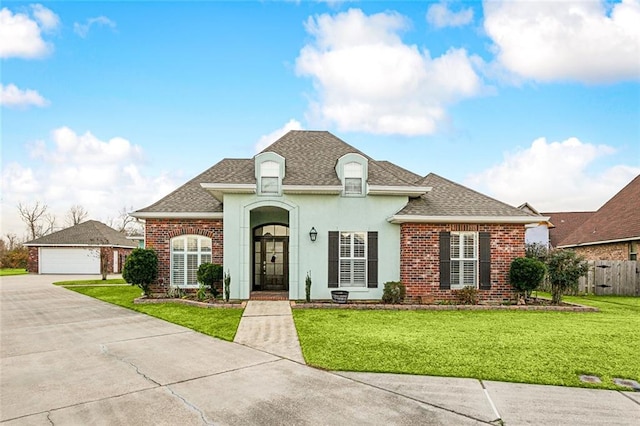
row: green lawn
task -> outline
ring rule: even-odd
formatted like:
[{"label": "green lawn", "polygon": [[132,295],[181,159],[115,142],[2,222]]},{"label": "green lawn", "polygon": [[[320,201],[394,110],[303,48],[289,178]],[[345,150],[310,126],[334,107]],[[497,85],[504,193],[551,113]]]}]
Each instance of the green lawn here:
[{"label": "green lawn", "polygon": [[28,273],[25,269],[17,268],[2,268],[4,269],[0,269],[0,276],[23,275]]},{"label": "green lawn", "polygon": [[138,287],[128,286],[88,286],[84,287],[67,287],[68,289],[114,304],[165,320],[223,340],[233,341],[237,329],[244,309],[228,308],[216,308],[208,309],[174,303],[139,305],[133,304],[133,300],[141,295],[141,291]]},{"label": "green lawn", "polygon": [[[598,307],[600,312],[590,313],[524,311],[398,311],[307,309],[294,309],[294,318],[304,355],[308,364],[325,369],[349,371],[401,373],[440,376],[468,377],[488,380],[617,389],[611,379],[615,377],[640,380],[640,298],[622,297],[567,297],[566,300]],[[588,385],[579,381],[579,374],[591,374],[599,376],[604,382],[600,385]]]},{"label": "green lawn", "polygon": [[76,285],[111,285],[116,284],[120,285],[122,284],[126,284],[126,280],[119,278],[111,279],[104,280],[100,279],[82,280],[62,281],[54,282],[53,285],[65,286]]}]

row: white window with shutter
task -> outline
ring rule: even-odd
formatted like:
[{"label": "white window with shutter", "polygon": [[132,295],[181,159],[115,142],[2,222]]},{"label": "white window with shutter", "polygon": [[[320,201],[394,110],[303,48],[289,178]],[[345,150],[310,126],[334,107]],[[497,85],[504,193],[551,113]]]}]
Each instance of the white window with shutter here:
[{"label": "white window with shutter", "polygon": [[341,232],[339,243],[339,287],[367,287],[367,232]]},{"label": "white window with shutter", "polygon": [[450,256],[451,266],[450,279],[451,289],[459,289],[470,286],[477,289],[478,277],[478,232],[451,232],[450,245]]}]

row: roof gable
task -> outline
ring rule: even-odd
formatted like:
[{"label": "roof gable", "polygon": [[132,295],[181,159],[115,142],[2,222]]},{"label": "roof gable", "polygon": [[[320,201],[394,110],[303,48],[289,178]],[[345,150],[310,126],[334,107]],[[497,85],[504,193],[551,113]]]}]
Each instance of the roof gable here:
[{"label": "roof gable", "polygon": [[556,247],[559,243],[574,231],[578,227],[582,224],[591,216],[596,212],[552,212],[550,213],[541,213],[544,215],[550,217],[550,221],[553,225],[553,227],[549,229],[549,240],[552,247]]},{"label": "roof gable", "polygon": [[90,220],[50,234],[25,243],[26,246],[65,245],[71,246],[75,245],[84,246],[108,246],[129,247],[134,248],[138,246],[123,234],[108,226],[98,221]]},{"label": "roof gable", "polygon": [[628,184],[585,221],[558,244],[560,246],[572,246],[636,238],[640,238],[640,214],[638,214],[640,203],[640,174]]}]

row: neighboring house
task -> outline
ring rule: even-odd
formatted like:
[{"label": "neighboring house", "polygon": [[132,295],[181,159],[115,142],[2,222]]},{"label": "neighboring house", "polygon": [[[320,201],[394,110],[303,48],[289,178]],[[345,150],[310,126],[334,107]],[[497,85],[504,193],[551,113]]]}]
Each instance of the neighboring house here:
[{"label": "neighboring house", "polygon": [[[525,244],[538,244],[548,248],[550,245],[550,229],[554,227],[553,223],[551,221],[548,220],[535,223],[525,225]],[[539,212],[528,203],[525,203],[517,207],[519,209],[536,216],[542,216]]]},{"label": "neighboring house", "polygon": [[406,286],[408,301],[454,299],[452,290],[470,286],[478,288],[481,300],[497,302],[510,299],[513,293],[507,279],[511,260],[524,254],[525,225],[546,220],[493,199],[434,174],[422,177],[386,161],[376,161],[328,132],[314,131],[291,131],[251,159],[224,159],[157,202],[131,214],[145,221],[145,247],[155,249],[159,257],[159,275],[153,291],[164,292],[170,287],[197,288],[196,273],[199,263],[206,262],[223,264],[224,271],[231,276],[231,298],[248,300],[254,291],[283,291],[293,300],[305,298],[305,276],[312,277],[311,298],[330,299],[332,289],[348,290],[350,299],[381,299],[384,282],[401,280]]},{"label": "neighboring house", "polygon": [[101,256],[106,260],[108,273],[120,273],[126,256],[137,246],[135,242],[128,240],[125,235],[102,223],[94,220],[90,220],[25,243],[28,248],[29,256],[27,270],[32,273],[49,274],[101,274]]},{"label": "neighboring house", "polygon": [[638,175],[626,186],[562,240],[558,244],[558,248],[571,248],[584,256],[589,260],[637,260],[640,243],[640,175]]},{"label": "neighboring house", "polygon": [[129,240],[139,248],[144,248],[145,246],[144,239],[144,235],[140,235],[136,234],[137,235],[128,235],[125,237]]},{"label": "neighboring house", "polygon": [[563,240],[595,213],[596,212],[551,212],[549,213],[545,212],[541,214],[550,218],[550,222],[553,223],[553,228],[549,228],[549,240],[551,248],[555,248]]}]

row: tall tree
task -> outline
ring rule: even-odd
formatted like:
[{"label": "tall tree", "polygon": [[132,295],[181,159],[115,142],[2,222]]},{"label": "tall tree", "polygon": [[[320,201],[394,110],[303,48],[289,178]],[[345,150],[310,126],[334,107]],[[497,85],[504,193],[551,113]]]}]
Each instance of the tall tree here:
[{"label": "tall tree", "polygon": [[43,223],[51,224],[51,216],[47,214],[48,205],[35,200],[35,204],[30,204],[24,205],[20,202],[17,206],[21,220],[25,223],[29,232],[31,239],[35,239],[41,236],[46,235],[45,230],[50,227],[45,226]]},{"label": "tall tree", "polygon": [[78,204],[71,206],[65,217],[66,223],[69,227],[77,225],[83,222],[88,217],[88,213],[84,207]]}]

